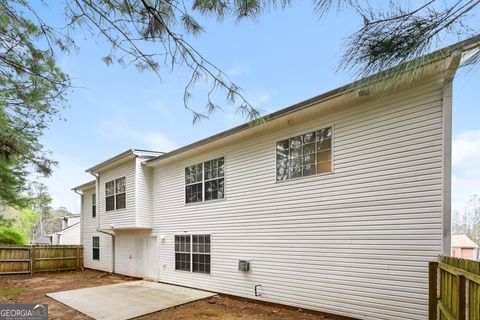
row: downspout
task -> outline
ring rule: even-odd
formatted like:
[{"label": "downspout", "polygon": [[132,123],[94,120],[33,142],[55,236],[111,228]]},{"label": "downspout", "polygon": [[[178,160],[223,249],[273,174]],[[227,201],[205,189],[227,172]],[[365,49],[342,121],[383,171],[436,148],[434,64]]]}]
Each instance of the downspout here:
[{"label": "downspout", "polygon": [[80,207],[80,212],[81,216],[80,223],[80,241],[83,246],[84,241],[83,238],[84,238],[83,235],[84,225],[83,227],[84,219],[84,207],[83,203],[84,197],[83,193],[78,192],[77,190],[72,190],[79,195],[80,195],[81,200]]},{"label": "downspout", "polygon": [[109,235],[111,238],[112,249],[111,256],[112,265],[111,268],[111,273],[115,273],[115,234],[113,233],[108,232],[104,230],[100,229],[100,222],[101,214],[100,216],[101,209],[99,205],[99,188],[100,184],[99,179],[99,175],[91,172],[88,173],[92,174],[95,178],[96,182],[95,183],[95,191],[97,207],[97,221],[96,232],[97,232]]}]

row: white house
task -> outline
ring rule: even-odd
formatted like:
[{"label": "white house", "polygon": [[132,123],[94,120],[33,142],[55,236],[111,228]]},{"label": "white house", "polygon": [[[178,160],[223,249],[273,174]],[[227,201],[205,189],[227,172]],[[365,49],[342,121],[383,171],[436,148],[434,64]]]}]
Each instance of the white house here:
[{"label": "white house", "polygon": [[56,245],[77,245],[81,244],[80,214],[76,214],[72,215],[61,217],[61,230],[49,235],[49,237],[51,240],[51,244]]},{"label": "white house", "polygon": [[82,230],[85,267],[148,278],[158,281],[363,319],[427,319],[428,300],[428,263],[441,254],[450,254],[451,105],[452,81],[461,57],[459,45],[425,59],[415,77],[401,76],[390,87],[369,80],[368,85],[348,85],[280,110],[266,117],[265,123],[255,126],[245,124],[167,153],[132,149],[87,169],[96,179],[73,190],[81,194]]}]

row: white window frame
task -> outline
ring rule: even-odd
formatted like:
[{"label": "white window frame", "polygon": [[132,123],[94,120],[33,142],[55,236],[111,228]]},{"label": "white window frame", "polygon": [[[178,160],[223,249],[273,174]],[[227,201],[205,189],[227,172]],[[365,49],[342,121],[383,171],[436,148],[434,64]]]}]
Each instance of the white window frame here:
[{"label": "white window frame", "polygon": [[[92,216],[90,216],[94,219],[96,218],[97,214],[97,205],[96,201],[97,203],[96,193],[93,193],[92,196],[92,206],[91,204]],[[94,212],[94,207],[95,209],[95,215]]]},{"label": "white window frame", "polygon": [[[174,265],[175,265],[174,269],[175,271],[184,272],[188,272],[196,274],[210,275],[212,272],[212,235],[209,233],[190,233],[186,234],[185,233],[181,234],[175,234],[174,237]],[[209,236],[210,241],[209,245],[210,249],[209,253],[203,253],[195,252],[195,254],[199,254],[208,255],[210,258],[210,270],[208,273],[204,272],[193,271],[193,254],[194,256],[193,247],[193,236]],[[190,271],[186,270],[176,269],[176,259],[175,255],[177,252],[175,249],[175,241],[177,236],[188,236],[190,239],[190,253],[189,251],[190,259]],[[184,253],[186,252],[182,252],[178,251],[178,253]]]},{"label": "white window frame", "polygon": [[[126,209],[127,205],[126,192],[127,181],[125,176],[117,178],[116,178],[112,180],[106,181],[104,185],[105,185],[105,211],[108,212],[113,211],[122,210]],[[117,200],[117,195],[121,195],[119,194],[125,194],[125,207],[121,208],[117,208],[117,203],[116,198]],[[121,180],[119,179],[124,179],[124,188],[125,188],[124,192],[121,192],[117,193],[117,180]],[[113,194],[108,196],[107,196],[106,192],[107,192],[106,184],[113,182]],[[113,209],[109,210],[107,210],[107,198],[113,196],[114,201],[113,202]]]},{"label": "white window frame", "polygon": [[[184,205],[196,205],[202,203],[206,203],[218,201],[222,201],[226,200],[227,196],[227,189],[226,185],[227,177],[227,156],[219,156],[214,158],[213,158],[187,166],[183,168],[183,176],[184,186],[183,190],[184,194]],[[200,184],[200,182],[198,182],[187,184],[185,180],[185,169],[189,167],[199,165],[200,163],[202,166],[202,176],[201,187],[202,185],[201,201],[187,203],[187,198],[186,187],[191,185]],[[205,182],[222,179],[223,178],[223,196],[222,198],[206,200],[205,197]],[[214,160],[219,159],[223,157],[223,162],[224,172],[223,177],[217,177],[211,179],[205,180],[205,163]]]},{"label": "white window frame", "polygon": [[[326,175],[329,175],[335,173],[334,159],[335,157],[335,124],[328,124],[321,126],[316,126],[309,130],[302,130],[301,132],[293,133],[287,135],[282,138],[275,141],[273,146],[274,150],[274,166],[273,164],[274,172],[274,179],[273,177],[275,183],[285,183],[289,181],[294,181],[300,179],[309,179]],[[318,173],[306,176],[302,176],[293,178],[289,178],[284,180],[277,180],[277,143],[282,141],[306,134],[306,133],[318,131],[327,128],[331,128],[332,132],[331,137],[331,160],[330,158],[331,172]]]},{"label": "white window frame", "polygon": [[[98,236],[93,236],[92,239],[92,260],[96,260],[100,261],[100,237]],[[93,254],[94,249],[98,249],[98,259],[93,257],[95,256]],[[98,240],[98,247],[95,246],[95,243],[94,239],[97,238]]]}]

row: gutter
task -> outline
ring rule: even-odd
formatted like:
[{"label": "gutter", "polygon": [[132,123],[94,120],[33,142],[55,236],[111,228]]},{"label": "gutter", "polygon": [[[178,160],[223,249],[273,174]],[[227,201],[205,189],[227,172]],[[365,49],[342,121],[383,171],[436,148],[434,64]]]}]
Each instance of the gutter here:
[{"label": "gutter", "polygon": [[[279,110],[268,115],[264,116],[264,121],[267,122],[280,118],[295,112],[308,108],[314,104],[325,102],[341,95],[357,91],[359,94],[363,86],[357,86],[366,83],[367,87],[376,84],[379,79],[383,79],[381,75],[386,75],[393,70],[402,67],[407,67],[419,58],[405,62],[399,65],[380,72],[365,78],[337,88],[314,97]],[[449,74],[453,74],[456,72],[450,67],[458,67],[457,60],[459,58],[458,54],[465,51],[480,47],[480,35],[475,36],[425,55],[421,57],[424,61],[421,67],[437,62],[452,56],[454,63],[450,65]],[[203,139],[150,159],[144,162],[147,166],[152,166],[161,161],[168,158],[199,147],[246,130],[252,127],[252,123],[245,123],[238,126]]]}]

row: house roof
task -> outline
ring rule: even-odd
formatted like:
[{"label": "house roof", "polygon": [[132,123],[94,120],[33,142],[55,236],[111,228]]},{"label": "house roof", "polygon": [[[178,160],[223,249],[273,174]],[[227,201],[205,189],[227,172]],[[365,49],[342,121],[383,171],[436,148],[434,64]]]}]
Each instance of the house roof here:
[{"label": "house roof", "polygon": [[78,186],[71,189],[72,191],[76,191],[80,190],[89,189],[95,187],[95,180],[93,180],[91,181]]},{"label": "house roof", "polygon": [[[86,172],[93,174],[98,173],[111,167],[124,162],[128,160],[133,159],[136,157],[143,157],[149,159],[154,158],[164,153],[162,152],[148,150],[136,149],[129,149],[96,165],[86,170]],[[71,189],[73,191],[78,191],[93,188],[95,185],[95,180],[91,181],[78,186]]]},{"label": "house roof", "polygon": [[[441,49],[410,62],[408,62],[358,81],[353,82],[309,99],[272,113],[265,116],[263,125],[296,112],[310,108],[327,101],[346,94],[353,92],[355,99],[359,99],[365,95],[369,95],[370,91],[366,90],[378,85],[385,76],[394,73],[393,70],[397,69],[408,71],[411,66],[417,66],[416,61],[421,60],[421,69],[427,69],[426,66],[434,64],[449,58],[453,60],[453,56],[458,56],[458,60],[449,62],[443,69],[444,77],[453,77],[460,62],[462,53],[477,50],[480,45],[480,34],[445,48]],[[237,134],[248,130],[252,130],[252,124],[249,122],[185,146],[167,153],[164,153],[144,162],[147,165],[154,166],[163,160],[182,153],[192,150]],[[431,70],[426,70],[426,74],[440,71],[434,68],[430,68]],[[368,84],[363,87],[358,84]],[[410,81],[415,80],[410,77],[408,77]],[[402,84],[398,84],[397,88],[402,86]]]},{"label": "house roof", "polygon": [[56,234],[61,234],[65,231],[76,226],[79,226],[80,222],[81,221],[77,222],[55,233]]},{"label": "house roof", "polygon": [[50,239],[46,236],[41,236],[39,237],[32,242],[35,244],[49,244],[47,245],[51,244]]},{"label": "house roof", "polygon": [[103,170],[112,165],[115,165],[123,160],[132,159],[136,157],[143,157],[154,158],[164,153],[162,152],[148,150],[136,149],[129,149],[92,167],[86,170],[86,172],[91,173],[97,173]]},{"label": "house roof", "polygon": [[452,235],[451,246],[454,248],[478,248],[478,245],[469,238],[469,237],[464,234],[459,234],[457,235]]}]

